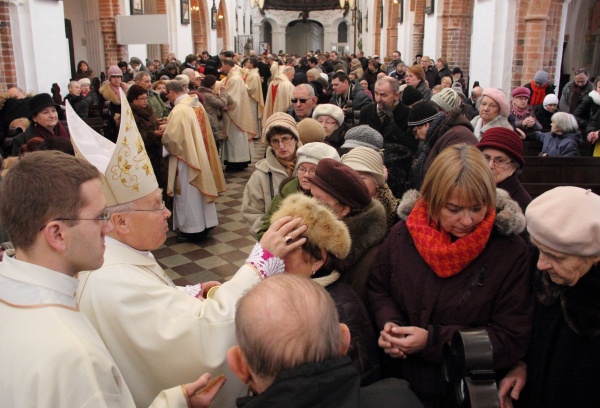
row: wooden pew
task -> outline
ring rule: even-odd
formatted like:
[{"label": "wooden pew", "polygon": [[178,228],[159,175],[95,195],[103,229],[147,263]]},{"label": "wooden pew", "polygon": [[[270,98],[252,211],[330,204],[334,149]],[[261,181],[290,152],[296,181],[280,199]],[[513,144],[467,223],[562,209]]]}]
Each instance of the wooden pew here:
[{"label": "wooden pew", "polygon": [[557,187],[564,186],[573,186],[591,190],[593,192],[598,195],[600,195],[600,183],[583,184],[563,183],[522,183],[523,186],[532,198],[535,198],[545,192]]}]

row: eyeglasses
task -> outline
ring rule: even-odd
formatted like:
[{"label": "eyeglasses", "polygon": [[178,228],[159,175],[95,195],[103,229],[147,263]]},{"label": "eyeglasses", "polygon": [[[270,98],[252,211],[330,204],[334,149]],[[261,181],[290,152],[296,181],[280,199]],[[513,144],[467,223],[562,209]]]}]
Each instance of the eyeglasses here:
[{"label": "eyeglasses", "polygon": [[88,220],[91,221],[95,221],[108,222],[110,215],[108,211],[104,211],[101,215],[95,218],[57,218],[53,220],[50,221],[42,226],[38,231],[42,231],[49,223],[56,221],[84,221]]},{"label": "eyeglasses", "polygon": [[293,137],[289,136],[284,136],[280,139],[272,139],[270,140],[270,144],[273,148],[277,148],[282,144],[286,145],[290,143],[293,139]]},{"label": "eyeglasses", "polygon": [[298,170],[298,174],[309,174],[307,175],[311,176],[315,174],[315,170],[310,170],[306,169],[303,167],[299,167]]},{"label": "eyeglasses", "polygon": [[484,155],[485,159],[488,163],[492,161],[494,165],[495,166],[499,168],[503,168],[508,164],[512,162],[512,160],[503,158],[501,157],[492,157],[488,155]]},{"label": "eyeglasses", "polygon": [[292,98],[291,101],[292,104],[296,104],[298,101],[302,104],[306,103],[309,99],[301,98]]},{"label": "eyeglasses", "polygon": [[156,212],[163,211],[166,206],[165,202],[163,200],[160,207],[155,209],[132,209],[124,211],[122,212]]},{"label": "eyeglasses", "polygon": [[142,96],[140,96],[137,98],[136,99],[141,101],[146,100],[148,100],[148,96],[144,95]]}]

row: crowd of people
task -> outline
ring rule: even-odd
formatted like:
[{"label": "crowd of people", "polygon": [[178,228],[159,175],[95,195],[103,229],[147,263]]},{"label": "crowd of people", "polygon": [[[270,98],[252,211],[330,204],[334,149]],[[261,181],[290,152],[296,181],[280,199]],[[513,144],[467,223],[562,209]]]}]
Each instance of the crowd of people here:
[{"label": "crowd of people", "polygon": [[[4,340],[0,357],[0,406],[333,407],[452,407],[453,392],[443,376],[444,347],[460,329],[485,328],[490,337],[500,405],[506,407],[596,407],[592,386],[600,380],[596,367],[600,362],[600,245],[595,237],[600,228],[600,196],[577,187],[558,187],[532,199],[517,177],[526,162],[522,149],[526,140],[540,140],[540,156],[579,156],[582,143],[597,144],[600,128],[600,78],[592,82],[586,70],[578,70],[559,96],[545,71],[539,70],[530,82],[509,91],[476,85],[470,89],[460,67],[450,67],[446,59],[418,55],[411,64],[403,62],[399,50],[384,58],[330,53],[242,55],[224,49],[219,55],[190,54],[181,62],[171,53],[165,62],[134,57],[110,67],[99,76],[82,60],[64,98],[56,85],[50,93],[30,95],[15,86],[0,101],[0,139],[4,158],[0,191],[0,241],[8,241],[0,268],[0,315]],[[244,189],[240,214],[257,242],[246,262],[227,283],[206,282],[179,288],[151,255],[165,242],[170,216],[179,243],[201,243],[219,222],[215,201],[227,188],[224,172],[238,172],[248,167],[260,142],[266,146]]]}]

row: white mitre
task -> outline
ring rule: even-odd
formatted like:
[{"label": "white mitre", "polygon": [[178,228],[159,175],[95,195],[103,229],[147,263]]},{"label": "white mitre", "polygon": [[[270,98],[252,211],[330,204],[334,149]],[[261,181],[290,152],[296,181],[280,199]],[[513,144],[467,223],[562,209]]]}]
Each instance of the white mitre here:
[{"label": "white mitre", "polygon": [[152,193],[159,187],[141,135],[138,129],[130,106],[125,96],[124,92],[120,91],[121,105],[121,120],[118,138],[116,144],[99,134],[86,124],[75,112],[66,100],[66,113],[69,131],[76,156],[84,158],[97,168],[102,175],[103,190],[108,206],[127,203],[144,197]]}]

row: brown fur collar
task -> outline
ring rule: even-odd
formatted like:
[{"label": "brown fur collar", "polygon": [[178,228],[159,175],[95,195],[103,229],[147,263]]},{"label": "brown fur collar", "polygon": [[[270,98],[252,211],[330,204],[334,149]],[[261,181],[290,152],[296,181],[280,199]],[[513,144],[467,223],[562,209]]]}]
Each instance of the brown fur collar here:
[{"label": "brown fur collar", "polygon": [[544,272],[536,271],[541,275],[539,279],[540,285],[537,292],[537,300],[544,305],[549,306],[555,304],[559,301],[563,312],[565,321],[573,331],[579,335],[593,338],[600,335],[600,268],[595,264],[590,271],[580,279],[580,281],[573,287],[558,285],[552,282],[548,274]]},{"label": "brown fur collar", "polygon": [[[506,236],[521,233],[525,230],[526,224],[525,217],[518,203],[511,199],[508,193],[504,190],[500,189],[496,189],[497,195],[495,228],[501,234]],[[401,220],[406,220],[416,204],[417,200],[421,198],[420,193],[416,190],[409,190],[403,196],[398,207],[398,214]]]},{"label": "brown fur collar", "polygon": [[[105,99],[116,105],[120,105],[121,103],[120,96],[115,93],[113,89],[112,89],[109,81],[105,81],[99,89],[99,92],[103,97]],[[125,93],[125,88],[124,91]]]},{"label": "brown fur collar", "polygon": [[348,217],[343,220],[348,227],[352,241],[350,252],[344,262],[344,266],[347,268],[353,265],[372,247],[383,242],[387,234],[386,210],[378,200],[373,199],[370,204],[359,213]]}]

